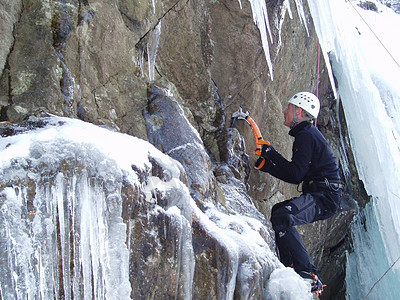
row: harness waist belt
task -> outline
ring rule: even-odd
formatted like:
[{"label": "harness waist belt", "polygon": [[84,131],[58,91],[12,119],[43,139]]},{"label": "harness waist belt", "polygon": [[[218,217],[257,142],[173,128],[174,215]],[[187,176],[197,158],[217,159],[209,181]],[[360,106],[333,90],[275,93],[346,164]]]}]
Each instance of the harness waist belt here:
[{"label": "harness waist belt", "polygon": [[338,180],[329,180],[325,178],[324,181],[316,180],[312,180],[305,182],[303,182],[303,191],[306,190],[320,190],[329,189],[335,191],[343,190],[345,186],[344,185],[342,181]]}]

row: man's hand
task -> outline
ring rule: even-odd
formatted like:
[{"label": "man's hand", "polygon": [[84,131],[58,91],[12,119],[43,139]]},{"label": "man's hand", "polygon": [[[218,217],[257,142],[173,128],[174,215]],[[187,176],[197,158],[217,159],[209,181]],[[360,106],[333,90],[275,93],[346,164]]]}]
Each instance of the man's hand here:
[{"label": "man's hand", "polygon": [[263,144],[261,150],[260,156],[256,162],[255,164],[255,168],[260,170],[261,169],[265,166],[269,156],[272,149],[275,149],[269,144]]},{"label": "man's hand", "polygon": [[268,158],[269,154],[268,152],[272,150],[273,149],[275,149],[270,145],[264,144],[263,146],[262,144],[261,155],[264,158]]},{"label": "man's hand", "polygon": [[259,157],[255,164],[255,168],[257,169],[261,169],[265,164],[266,163],[266,159],[262,157]]}]

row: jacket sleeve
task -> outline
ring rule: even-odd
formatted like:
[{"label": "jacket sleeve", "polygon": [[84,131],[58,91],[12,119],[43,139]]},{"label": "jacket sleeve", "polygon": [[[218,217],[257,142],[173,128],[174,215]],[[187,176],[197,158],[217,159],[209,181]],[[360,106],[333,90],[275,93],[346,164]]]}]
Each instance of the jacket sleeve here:
[{"label": "jacket sleeve", "polygon": [[297,184],[301,182],[309,170],[312,157],[313,149],[313,140],[307,135],[301,135],[295,139],[293,146],[293,154],[291,162],[286,159],[279,153],[274,149],[268,152],[264,166],[259,170],[267,172],[277,178],[287,182]]}]

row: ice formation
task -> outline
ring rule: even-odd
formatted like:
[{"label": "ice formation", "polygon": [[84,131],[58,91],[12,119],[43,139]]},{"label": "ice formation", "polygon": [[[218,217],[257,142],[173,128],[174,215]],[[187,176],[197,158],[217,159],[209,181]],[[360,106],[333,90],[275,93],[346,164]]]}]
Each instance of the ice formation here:
[{"label": "ice formation", "polygon": [[[174,269],[169,270],[175,274],[175,297],[191,300],[195,261],[192,243],[192,219],[225,248],[229,258],[230,280],[223,288],[227,299],[232,299],[234,292],[244,296],[252,294],[253,279],[266,283],[262,292],[274,299],[283,293],[290,299],[310,299],[309,287],[294,285],[283,287],[283,283],[292,278],[294,282],[301,280],[293,271],[274,272],[269,288],[267,275],[275,269],[285,270],[267,244],[268,229],[265,225],[265,220],[249,199],[243,198],[239,182],[227,182],[223,188],[226,192],[225,209],[206,202],[201,210],[190,196],[189,190],[182,180],[183,169],[180,164],[145,141],[77,120],[55,117],[48,117],[43,119],[31,119],[24,128],[15,124],[14,134],[0,139],[0,176],[1,180],[0,203],[1,207],[0,224],[0,268],[2,275],[0,279],[0,289],[3,299],[88,299],[130,299],[135,275],[130,264],[135,258],[131,257],[135,239],[134,230],[136,223],[149,221],[162,214],[175,229],[172,243],[176,248]],[[158,227],[145,228],[149,236],[171,239],[163,224]],[[143,219],[130,219],[129,214],[137,213],[141,202],[145,204]],[[241,203],[236,203],[238,197]]]}]

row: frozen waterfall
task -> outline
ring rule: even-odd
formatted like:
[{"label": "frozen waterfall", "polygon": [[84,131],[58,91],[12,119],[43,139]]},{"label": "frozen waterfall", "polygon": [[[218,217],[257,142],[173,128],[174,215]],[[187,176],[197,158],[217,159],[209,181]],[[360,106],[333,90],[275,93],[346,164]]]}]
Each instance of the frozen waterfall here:
[{"label": "frozen waterfall", "polygon": [[348,255],[347,273],[346,277],[347,287],[347,296],[351,299],[363,299],[368,295],[369,299],[397,299],[400,294],[400,263],[392,265],[398,260],[400,251],[400,187],[398,183],[400,178],[400,131],[399,122],[400,88],[397,81],[400,76],[400,44],[397,38],[397,31],[400,26],[400,16],[378,1],[368,1],[376,6],[376,11],[362,9],[358,1],[330,0],[319,1],[309,0],[311,11],[322,48],[325,54],[329,53],[334,73],[338,83],[338,94],[342,102],[349,131],[350,139],[356,162],[357,169],[371,200],[353,222],[352,233],[354,248]]}]

